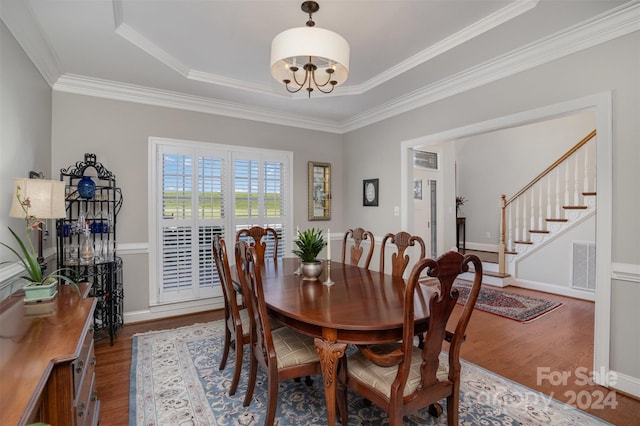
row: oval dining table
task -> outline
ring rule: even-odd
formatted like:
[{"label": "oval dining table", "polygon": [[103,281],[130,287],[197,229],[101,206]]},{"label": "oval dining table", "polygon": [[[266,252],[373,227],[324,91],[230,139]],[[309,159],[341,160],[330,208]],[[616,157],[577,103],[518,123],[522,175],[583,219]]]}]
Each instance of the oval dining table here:
[{"label": "oval dining table", "polygon": [[[344,355],[347,344],[372,344],[398,341],[402,339],[405,279],[339,262],[330,262],[318,280],[310,281],[295,273],[299,265],[299,259],[266,259],[262,275],[265,301],[270,314],[274,319],[299,332],[315,338],[315,346],[320,359],[326,401],[328,425],[335,425],[336,413],[336,388],[338,360]],[[434,288],[430,286],[419,286],[420,291],[415,300],[416,332],[425,332],[428,325],[428,300]],[[326,285],[328,270],[333,283]]]}]

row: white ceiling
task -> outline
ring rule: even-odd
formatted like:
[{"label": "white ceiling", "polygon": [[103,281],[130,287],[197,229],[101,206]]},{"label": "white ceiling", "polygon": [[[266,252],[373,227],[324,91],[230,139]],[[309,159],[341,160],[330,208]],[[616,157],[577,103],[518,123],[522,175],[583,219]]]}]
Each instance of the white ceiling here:
[{"label": "white ceiling", "polygon": [[585,48],[596,32],[602,39],[604,31],[597,26],[606,20],[614,30],[621,27],[614,17],[632,12],[637,26],[638,12],[637,1],[595,0],[319,0],[320,10],[313,16],[317,27],[330,29],[345,37],[351,48],[349,80],[332,94],[291,95],[270,76],[270,48],[272,37],[289,28],[303,26],[308,16],[300,10],[301,0],[1,0],[0,16],[54,90],[123,99],[337,132],[342,132],[373,122]]}]

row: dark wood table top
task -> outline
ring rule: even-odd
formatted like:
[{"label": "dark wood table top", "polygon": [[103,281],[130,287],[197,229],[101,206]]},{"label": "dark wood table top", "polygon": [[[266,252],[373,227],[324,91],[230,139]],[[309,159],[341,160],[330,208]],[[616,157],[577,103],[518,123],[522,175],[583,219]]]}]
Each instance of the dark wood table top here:
[{"label": "dark wood table top", "polygon": [[[362,268],[337,262],[331,262],[331,277],[335,284],[331,286],[325,286],[327,267],[318,281],[308,281],[293,273],[298,266],[298,259],[284,259],[277,262],[266,260],[262,278],[266,303],[272,316],[289,326],[311,336],[348,343],[374,343],[395,341],[402,339],[403,310],[405,281],[401,278]],[[428,299],[434,288],[421,285],[422,297],[417,297],[415,303],[416,329],[423,332],[428,322]]]}]

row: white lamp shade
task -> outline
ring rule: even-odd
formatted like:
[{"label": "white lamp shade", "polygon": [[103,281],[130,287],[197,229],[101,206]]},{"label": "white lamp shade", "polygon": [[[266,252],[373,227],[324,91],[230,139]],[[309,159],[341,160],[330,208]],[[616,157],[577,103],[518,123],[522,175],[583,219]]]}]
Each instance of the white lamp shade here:
[{"label": "white lamp shade", "polygon": [[28,209],[28,214],[39,219],[45,219],[62,218],[66,216],[65,205],[65,183],[62,181],[57,181],[37,179],[17,178],[14,181],[14,187],[12,203],[10,213],[10,217],[21,218],[25,218],[25,213],[17,197],[18,188],[20,188],[20,201],[30,199],[30,206]]},{"label": "white lamp shade", "polygon": [[337,81],[337,85],[344,83],[348,77],[350,48],[346,40],[338,34],[329,30],[313,27],[297,27],[282,32],[273,39],[271,50],[271,71],[273,78],[280,82],[286,79],[291,79],[291,73],[288,68],[294,64],[300,68],[309,61],[309,56],[313,57],[313,62],[318,68],[315,75],[322,76],[326,75],[325,70],[332,67],[335,71],[330,79]]}]

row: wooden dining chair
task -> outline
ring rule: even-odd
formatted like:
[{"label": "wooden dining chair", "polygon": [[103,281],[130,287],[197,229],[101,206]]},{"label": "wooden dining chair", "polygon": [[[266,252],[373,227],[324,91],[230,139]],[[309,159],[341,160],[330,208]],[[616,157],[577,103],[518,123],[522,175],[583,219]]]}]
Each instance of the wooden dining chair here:
[{"label": "wooden dining chair", "polygon": [[[436,260],[428,258],[418,261],[412,269],[405,291],[403,330],[403,341],[398,345],[361,346],[354,354],[341,360],[338,384],[338,405],[343,424],[347,424],[346,389],[351,389],[388,412],[390,425],[402,425],[404,415],[425,407],[437,404],[436,409],[430,409],[431,413],[441,413],[442,409],[438,402],[447,397],[447,420],[449,425],[458,425],[458,411],[461,373],[460,352],[466,329],[480,290],[482,278],[482,264],[476,255],[464,255],[450,250]],[[429,324],[425,336],[425,343],[422,349],[413,345],[414,323],[414,295],[421,287],[419,283],[420,275],[425,269],[428,276],[437,278],[439,286],[431,295],[429,301]],[[452,287],[458,275],[468,271],[471,262],[475,271],[473,284],[468,299],[458,320],[454,332],[447,332],[446,326],[459,296],[458,291]],[[445,340],[449,341],[448,356],[448,367],[439,363],[439,358]],[[392,347],[385,352],[379,350]]]},{"label": "wooden dining chair", "polygon": [[237,301],[237,295],[232,282],[228,256],[225,242],[220,235],[214,236],[212,250],[223,293],[225,305],[225,333],[223,353],[221,361],[219,366],[219,370],[223,370],[226,366],[230,348],[233,347],[235,352],[235,362],[233,378],[229,392],[229,395],[234,395],[236,392],[242,368],[243,360],[244,345],[250,343],[250,322],[249,313],[246,308],[240,308]]},{"label": "wooden dining chair", "polygon": [[[374,236],[371,232],[359,227],[354,229],[348,229],[343,238],[342,253],[342,262],[343,264],[347,263],[347,252],[349,252],[349,256],[348,263],[352,265],[358,266],[365,248],[361,246],[362,241],[367,240],[369,241],[369,246],[363,267],[368,270],[372,258],[375,246]],[[348,248],[348,241],[351,240],[351,244]]]},{"label": "wooden dining chair", "polygon": [[235,241],[237,242],[242,240],[247,242],[250,246],[254,246],[261,262],[264,262],[265,256],[266,253],[270,253],[273,259],[277,259],[278,247],[278,237],[277,232],[275,229],[268,227],[252,226],[254,227],[241,229],[237,232]]},{"label": "wooden dining chair", "polygon": [[261,275],[261,264],[256,247],[250,246],[244,241],[236,242],[236,268],[244,293],[248,295],[247,302],[250,317],[251,331],[251,359],[249,377],[249,382],[243,405],[248,406],[252,399],[256,380],[258,365],[266,372],[268,386],[267,409],[264,425],[270,425],[274,423],[278,399],[278,386],[281,381],[320,374],[321,370],[319,358],[312,338],[298,333],[287,327],[281,327],[275,330],[271,327],[263,291]]},{"label": "wooden dining chair", "polygon": [[422,238],[418,236],[409,234],[403,230],[395,234],[388,233],[384,236],[381,244],[379,270],[385,273],[385,260],[387,248],[387,243],[395,244],[396,250],[391,256],[391,275],[395,276],[402,277],[410,261],[410,256],[406,253],[408,247],[413,247],[417,244],[420,248],[419,256],[413,260],[416,261],[424,258],[426,251],[425,244]]}]

